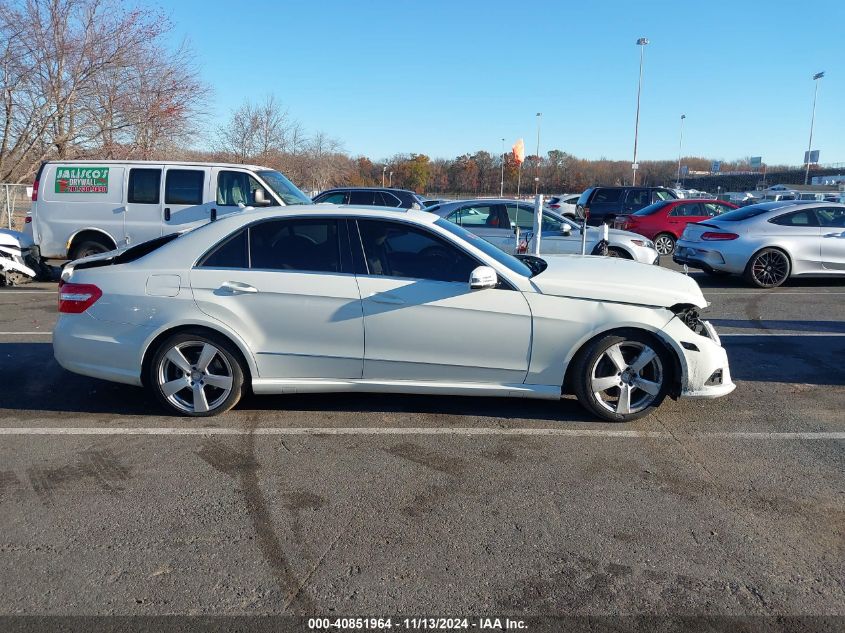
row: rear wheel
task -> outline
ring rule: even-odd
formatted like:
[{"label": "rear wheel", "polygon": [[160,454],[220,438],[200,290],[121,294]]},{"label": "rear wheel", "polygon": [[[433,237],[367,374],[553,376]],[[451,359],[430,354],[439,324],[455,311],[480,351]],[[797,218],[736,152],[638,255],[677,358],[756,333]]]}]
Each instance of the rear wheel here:
[{"label": "rear wheel", "polygon": [[148,382],[160,403],[173,413],[187,416],[204,417],[220,414],[230,409],[239,401],[243,389],[244,371],[237,351],[231,343],[223,337],[200,331],[194,332],[189,331],[176,334],[164,340],[159,346],[150,365]]},{"label": "rear wheel", "polygon": [[90,256],[107,252],[113,249],[110,246],[99,240],[85,240],[74,246],[69,256],[71,260],[79,259]]},{"label": "rear wheel", "polygon": [[655,248],[660,255],[663,256],[669,255],[673,253],[675,249],[676,240],[670,233],[659,233],[654,240]]},{"label": "rear wheel", "polygon": [[612,422],[627,422],[647,415],[661,403],[666,396],[671,378],[671,364],[666,352],[650,335],[637,331],[628,331],[615,334],[609,334],[596,340],[577,357],[574,366],[573,390],[581,405],[597,416]]},{"label": "rear wheel", "polygon": [[776,248],[765,248],[751,256],[743,275],[748,282],[761,288],[772,288],[780,286],[788,279],[791,269],[790,261],[786,253]]}]

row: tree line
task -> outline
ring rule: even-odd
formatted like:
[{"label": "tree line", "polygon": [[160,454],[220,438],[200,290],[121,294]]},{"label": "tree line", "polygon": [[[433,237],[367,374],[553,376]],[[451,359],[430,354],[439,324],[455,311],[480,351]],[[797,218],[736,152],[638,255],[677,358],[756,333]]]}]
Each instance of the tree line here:
[{"label": "tree line", "polygon": [[[452,158],[430,158],[423,154],[400,154],[380,160],[347,154],[339,140],[319,131],[308,132],[272,94],[257,102],[246,100],[217,128],[203,108],[214,92],[201,78],[193,51],[188,44],[170,45],[173,26],[161,12],[129,7],[119,0],[1,0],[0,11],[0,182],[30,182],[41,162],[51,159],[107,159],[198,160],[255,163],[279,169],[304,190],[317,191],[339,185],[373,186],[383,183],[432,195],[485,195],[533,193],[536,179],[543,193],[578,192],[593,184],[629,184],[631,173],[629,161],[585,160],[555,148],[541,157],[528,155],[520,168],[509,151],[502,156],[482,150]],[[641,184],[670,184],[676,179],[677,161],[641,161],[638,179]],[[708,158],[683,158],[690,170],[708,171],[711,162]],[[723,170],[747,168],[747,159],[721,165]],[[198,137],[206,147],[195,147]]]}]

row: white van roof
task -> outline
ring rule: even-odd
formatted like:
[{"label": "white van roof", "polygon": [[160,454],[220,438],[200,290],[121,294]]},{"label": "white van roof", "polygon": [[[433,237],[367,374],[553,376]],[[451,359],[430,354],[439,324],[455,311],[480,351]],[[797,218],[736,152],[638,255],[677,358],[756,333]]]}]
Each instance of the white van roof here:
[{"label": "white van roof", "polygon": [[59,164],[66,165],[81,164],[90,165],[94,164],[99,165],[127,165],[150,166],[168,166],[173,165],[182,166],[235,168],[246,169],[251,171],[266,170],[271,170],[273,169],[265,166],[247,164],[192,161],[161,161],[139,160],[104,160],[93,158],[92,159],[54,160],[45,161],[44,165],[51,164]]}]

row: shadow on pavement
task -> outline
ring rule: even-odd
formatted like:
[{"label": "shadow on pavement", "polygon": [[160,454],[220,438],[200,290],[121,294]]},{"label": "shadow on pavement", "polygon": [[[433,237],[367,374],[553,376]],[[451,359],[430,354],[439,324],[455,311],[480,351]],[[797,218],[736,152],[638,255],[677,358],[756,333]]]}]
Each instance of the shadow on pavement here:
[{"label": "shadow on pavement", "polygon": [[[50,343],[0,343],[0,374],[3,378],[0,391],[0,409],[27,411],[49,411],[77,413],[159,416],[164,412],[147,391],[140,388],[80,376],[66,371],[54,361]],[[595,421],[572,399],[553,401],[522,399],[355,393],[351,394],[306,394],[275,396],[247,396],[237,409],[251,411],[288,411],[435,414],[557,421]],[[752,336],[734,335],[725,339],[733,378],[740,381],[799,383],[822,385],[845,385],[845,373],[841,369],[840,359],[845,355],[845,337],[829,336]]]},{"label": "shadow on pavement", "polygon": [[845,321],[819,321],[797,320],[759,320],[737,319],[722,319],[716,318],[707,320],[717,328],[734,328],[754,330],[759,333],[764,333],[768,330],[779,331],[815,332],[822,333],[840,333],[845,334]]}]

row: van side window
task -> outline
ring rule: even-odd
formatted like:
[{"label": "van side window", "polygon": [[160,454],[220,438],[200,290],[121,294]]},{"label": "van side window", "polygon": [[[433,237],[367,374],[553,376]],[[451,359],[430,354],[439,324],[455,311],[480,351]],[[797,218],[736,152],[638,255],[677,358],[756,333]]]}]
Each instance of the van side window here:
[{"label": "van side window", "polygon": [[192,170],[172,169],[167,171],[165,191],[165,204],[184,205],[198,205],[203,203],[203,196],[202,192],[205,172],[198,170]]},{"label": "van side window", "polygon": [[217,206],[240,206],[238,205],[250,206],[255,204],[255,191],[259,189],[264,190],[265,200],[274,201],[274,197],[256,180],[245,172],[229,171],[220,171],[217,178],[216,200]]},{"label": "van side window", "polygon": [[160,201],[160,191],[161,169],[131,168],[129,172],[128,191],[127,199],[128,203],[141,204],[158,204]]}]

